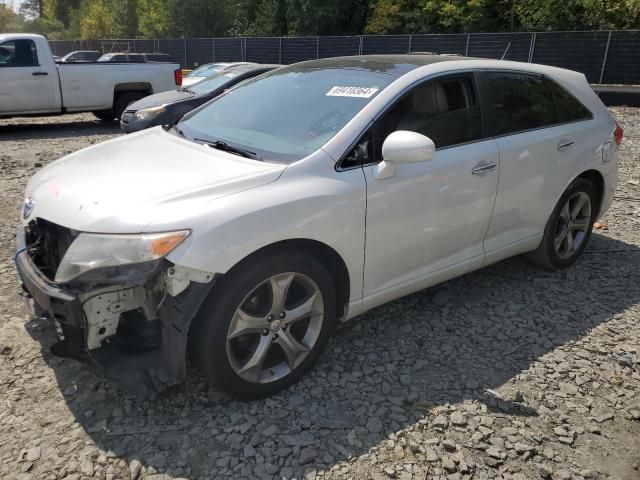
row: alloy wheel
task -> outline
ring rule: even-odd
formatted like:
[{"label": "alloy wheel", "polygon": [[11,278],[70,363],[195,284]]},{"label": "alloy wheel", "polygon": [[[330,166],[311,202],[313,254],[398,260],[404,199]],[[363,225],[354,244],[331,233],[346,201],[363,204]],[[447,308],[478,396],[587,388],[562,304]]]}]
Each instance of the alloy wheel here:
[{"label": "alloy wheel", "polygon": [[226,341],[227,357],[234,372],[244,380],[253,383],[268,383],[281,379],[297,368],[309,354],[319,338],[324,318],[324,302],[319,288],[313,280],[303,274],[291,272],[286,272],[272,276],[257,286],[245,297],[236,310],[230,323]]},{"label": "alloy wheel", "polygon": [[560,259],[565,260],[569,258],[579,250],[587,237],[591,220],[591,201],[589,196],[584,192],[577,192],[569,198],[561,210],[554,236],[554,246],[555,252]]}]

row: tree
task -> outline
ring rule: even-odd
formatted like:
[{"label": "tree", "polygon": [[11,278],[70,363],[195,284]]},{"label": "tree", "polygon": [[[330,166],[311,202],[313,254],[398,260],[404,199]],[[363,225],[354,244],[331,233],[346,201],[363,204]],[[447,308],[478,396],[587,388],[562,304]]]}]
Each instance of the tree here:
[{"label": "tree", "polygon": [[80,33],[83,38],[112,38],[114,30],[113,18],[107,4],[101,0],[92,0],[82,11],[82,17],[80,21]]},{"label": "tree", "polygon": [[24,24],[24,17],[16,12],[9,6],[5,2],[0,0],[0,32],[19,32],[23,30]]},{"label": "tree", "polygon": [[45,14],[45,4],[44,0],[23,0],[20,8],[20,12],[24,17],[29,18],[44,18]]},{"label": "tree", "polygon": [[145,37],[151,38],[166,37],[171,33],[172,20],[169,4],[166,0],[138,0],[138,31]]}]

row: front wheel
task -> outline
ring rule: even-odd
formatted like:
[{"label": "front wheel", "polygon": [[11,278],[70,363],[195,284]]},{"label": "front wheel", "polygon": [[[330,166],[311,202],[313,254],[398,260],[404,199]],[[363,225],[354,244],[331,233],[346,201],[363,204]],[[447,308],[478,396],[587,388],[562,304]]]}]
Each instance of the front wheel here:
[{"label": "front wheel", "polygon": [[593,226],[598,209],[596,192],[592,184],[587,179],[577,178],[567,189],[558,202],[547,224],[542,241],[537,250],[526,256],[533,263],[551,270],[566,268],[575,262],[586,246],[591,235]]},{"label": "front wheel", "polygon": [[254,399],[274,394],[299,380],[314,364],[328,340],[336,322],[336,298],[332,277],[318,260],[304,253],[293,252],[260,257],[250,260],[222,278],[199,312],[191,333],[192,350],[197,365],[211,383],[232,396],[243,399]]}]

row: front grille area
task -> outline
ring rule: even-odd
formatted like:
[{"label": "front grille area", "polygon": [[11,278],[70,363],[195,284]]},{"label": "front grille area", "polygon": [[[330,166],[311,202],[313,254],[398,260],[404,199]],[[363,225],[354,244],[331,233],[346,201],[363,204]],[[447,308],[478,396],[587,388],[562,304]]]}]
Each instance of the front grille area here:
[{"label": "front grille area", "polygon": [[32,260],[38,268],[48,279],[53,280],[59,265],[67,250],[77,235],[76,231],[67,228],[39,218],[31,221],[25,229],[25,237],[27,249]]}]

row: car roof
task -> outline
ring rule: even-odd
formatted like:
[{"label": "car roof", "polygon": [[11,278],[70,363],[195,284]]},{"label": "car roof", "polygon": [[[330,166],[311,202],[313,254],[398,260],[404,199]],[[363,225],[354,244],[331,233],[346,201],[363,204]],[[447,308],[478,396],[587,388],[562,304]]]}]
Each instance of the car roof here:
[{"label": "car roof", "polygon": [[424,54],[397,54],[395,55],[370,55],[338,57],[306,61],[295,64],[296,67],[300,67],[312,69],[319,68],[329,68],[352,69],[381,72],[399,75],[403,75],[417,68],[436,63],[445,62],[471,60],[475,58],[450,55]]}]

